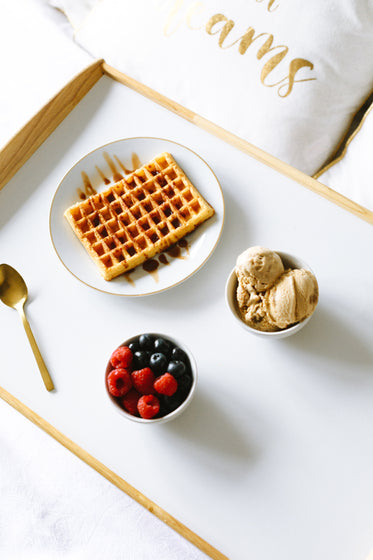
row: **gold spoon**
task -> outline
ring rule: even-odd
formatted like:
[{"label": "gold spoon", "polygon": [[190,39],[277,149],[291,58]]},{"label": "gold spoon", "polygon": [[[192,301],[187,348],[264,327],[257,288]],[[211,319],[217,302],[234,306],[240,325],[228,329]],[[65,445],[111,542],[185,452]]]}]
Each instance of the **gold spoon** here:
[{"label": "gold spoon", "polygon": [[17,310],[21,316],[22,322],[31,346],[46,388],[49,392],[54,389],[54,385],[41,355],[27,319],[24,312],[24,305],[27,299],[28,295],[27,287],[21,275],[13,268],[6,264],[0,264],[0,299],[7,305]]}]

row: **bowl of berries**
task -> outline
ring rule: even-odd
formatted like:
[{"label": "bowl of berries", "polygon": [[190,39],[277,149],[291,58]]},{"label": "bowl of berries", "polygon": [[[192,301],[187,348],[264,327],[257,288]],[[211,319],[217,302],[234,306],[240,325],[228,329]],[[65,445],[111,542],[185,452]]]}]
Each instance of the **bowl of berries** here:
[{"label": "bowl of berries", "polygon": [[145,333],[132,337],[124,342],[112,352],[105,373],[105,384],[108,396],[118,411],[131,420],[142,423],[164,423],[180,415],[190,403],[195,391],[197,380],[197,367],[193,356],[187,348],[171,337],[156,333]]}]

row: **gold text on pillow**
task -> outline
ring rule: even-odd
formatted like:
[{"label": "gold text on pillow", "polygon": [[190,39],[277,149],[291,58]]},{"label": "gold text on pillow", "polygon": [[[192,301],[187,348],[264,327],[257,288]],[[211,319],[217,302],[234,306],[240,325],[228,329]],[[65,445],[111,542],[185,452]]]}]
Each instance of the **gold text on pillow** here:
[{"label": "gold text on pillow", "polygon": [[[189,9],[185,6],[182,0],[171,7],[166,3],[157,5],[159,10],[170,9],[164,25],[163,31],[164,37],[169,37],[179,30],[184,20],[187,27],[191,30],[204,30],[209,36],[218,36],[218,47],[223,50],[234,48],[238,54],[243,55],[249,50],[252,56],[256,50],[256,58],[263,62],[259,80],[264,87],[275,87],[279,97],[284,98],[290,95],[293,90],[295,84],[313,81],[318,78],[310,73],[314,70],[314,64],[309,60],[298,57],[289,59],[289,46],[282,44],[275,44],[275,36],[269,32],[258,31],[252,26],[244,22],[244,28],[240,26],[243,22],[236,22],[222,13],[217,13],[212,15],[207,12],[207,7],[201,2],[196,2],[189,0]],[[273,0],[268,0],[265,7],[270,14],[279,8],[279,3],[275,4]],[[198,12],[198,19],[204,23],[197,26],[192,23],[192,16],[194,12]],[[277,77],[272,77],[275,70]],[[263,0],[256,0],[257,4]]]}]

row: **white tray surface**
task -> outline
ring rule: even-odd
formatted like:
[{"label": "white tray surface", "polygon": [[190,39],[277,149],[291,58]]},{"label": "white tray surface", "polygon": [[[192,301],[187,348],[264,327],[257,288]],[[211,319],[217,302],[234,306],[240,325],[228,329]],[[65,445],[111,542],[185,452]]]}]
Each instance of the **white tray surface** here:
[{"label": "white tray surface", "polygon": [[[21,271],[29,287],[30,299],[26,312],[57,389],[55,395],[45,392],[17,312],[2,305],[0,312],[1,351],[0,358],[0,385],[166,510],[233,559],[278,560],[361,559],[372,543],[371,523],[373,444],[373,363],[372,226],[107,77],[103,78],[0,193],[1,259]],[[222,185],[226,206],[226,221],[221,241],[207,264],[186,282],[159,294],[137,299],[102,294],[81,284],[62,266],[50,242],[48,221],[50,205],[58,183],[75,162],[91,150],[112,140],[135,136],[167,137],[194,150],[212,167]],[[126,421],[111,407],[104,390],[104,370],[109,353],[128,336],[145,331],[165,332],[184,341],[194,354],[199,368],[199,383],[194,401],[182,417],[165,425],[145,426]],[[297,255],[311,265],[320,283],[320,303],[311,321],[299,334],[284,340],[262,340],[237,327],[224,304],[224,284],[239,251],[258,244]]]}]

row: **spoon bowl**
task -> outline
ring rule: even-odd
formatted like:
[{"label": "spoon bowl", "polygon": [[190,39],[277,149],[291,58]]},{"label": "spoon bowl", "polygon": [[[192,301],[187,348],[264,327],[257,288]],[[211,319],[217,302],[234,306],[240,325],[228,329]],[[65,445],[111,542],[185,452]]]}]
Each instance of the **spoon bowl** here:
[{"label": "spoon bowl", "polygon": [[5,304],[10,307],[15,308],[20,305],[23,306],[27,299],[28,295],[27,287],[22,277],[15,269],[8,265],[2,264],[0,267],[0,298],[3,302]]},{"label": "spoon bowl", "polygon": [[20,274],[12,266],[5,264],[0,264],[0,300],[6,305],[18,311],[22,320],[23,325],[31,346],[46,388],[49,392],[54,389],[53,383],[40,352],[27,319],[24,312],[24,305],[27,300],[28,294],[26,283]]}]

